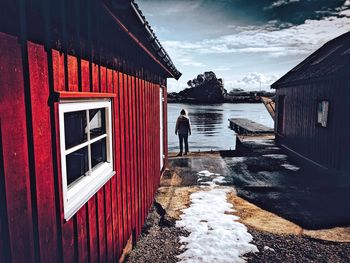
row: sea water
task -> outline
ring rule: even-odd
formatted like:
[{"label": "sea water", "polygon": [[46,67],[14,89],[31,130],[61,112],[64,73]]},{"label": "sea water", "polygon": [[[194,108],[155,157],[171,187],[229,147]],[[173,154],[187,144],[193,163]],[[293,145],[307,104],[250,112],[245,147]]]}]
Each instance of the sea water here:
[{"label": "sea water", "polygon": [[179,149],[178,142],[178,138],[175,134],[175,126],[177,118],[183,108],[188,110],[192,126],[192,134],[189,138],[189,143],[190,151],[195,152],[199,151],[224,150],[235,149],[235,145],[236,139],[234,131],[229,128],[229,118],[246,118],[265,125],[269,127],[274,127],[274,122],[263,104],[231,104],[227,103],[221,104],[204,105],[173,103],[168,103],[168,148],[169,152],[177,152]]}]

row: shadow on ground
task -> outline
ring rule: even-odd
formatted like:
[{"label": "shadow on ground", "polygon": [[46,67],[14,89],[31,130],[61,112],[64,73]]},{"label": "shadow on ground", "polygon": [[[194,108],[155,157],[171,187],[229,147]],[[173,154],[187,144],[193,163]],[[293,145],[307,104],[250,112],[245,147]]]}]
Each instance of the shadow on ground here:
[{"label": "shadow on ground", "polygon": [[273,140],[258,140],[256,141],[244,142],[235,154],[231,156],[225,152],[221,155],[229,170],[228,184],[233,185],[239,196],[264,209],[274,213],[307,229],[322,229],[340,226],[350,226],[350,187],[340,185],[338,178],[334,176],[319,173],[300,166],[283,153],[279,148],[275,146]]}]

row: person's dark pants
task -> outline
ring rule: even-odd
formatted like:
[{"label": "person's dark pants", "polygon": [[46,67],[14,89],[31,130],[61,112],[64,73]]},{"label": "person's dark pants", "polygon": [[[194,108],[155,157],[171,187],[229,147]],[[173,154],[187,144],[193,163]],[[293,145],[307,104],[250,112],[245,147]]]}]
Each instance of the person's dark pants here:
[{"label": "person's dark pants", "polygon": [[184,152],[183,151],[183,142],[185,145],[185,153],[188,153],[189,152],[188,141],[188,134],[179,134],[178,137],[179,135],[179,139],[180,153]]}]

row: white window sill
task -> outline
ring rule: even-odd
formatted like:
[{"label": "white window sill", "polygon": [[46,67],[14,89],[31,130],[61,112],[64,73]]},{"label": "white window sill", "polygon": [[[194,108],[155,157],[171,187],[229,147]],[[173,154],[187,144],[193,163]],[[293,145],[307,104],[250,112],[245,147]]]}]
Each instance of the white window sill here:
[{"label": "white window sill", "polygon": [[107,163],[104,163],[95,170],[92,175],[83,177],[76,186],[71,187],[68,191],[68,200],[65,200],[64,211],[64,217],[67,221],[74,216],[74,215],[92,196],[96,194],[99,189],[116,173],[113,170],[111,165]]}]

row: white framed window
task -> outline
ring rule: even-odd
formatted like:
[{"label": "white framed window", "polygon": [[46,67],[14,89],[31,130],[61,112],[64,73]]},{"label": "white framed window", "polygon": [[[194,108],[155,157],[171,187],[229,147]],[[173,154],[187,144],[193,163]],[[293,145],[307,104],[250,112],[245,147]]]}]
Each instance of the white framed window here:
[{"label": "white framed window", "polygon": [[60,149],[61,157],[62,183],[64,206],[64,218],[68,220],[115,174],[113,167],[112,132],[112,112],[110,100],[87,100],[83,101],[61,100],[59,104]]},{"label": "white framed window", "polygon": [[329,103],[327,100],[320,100],[322,101],[318,101],[317,108],[317,124],[321,127],[327,127],[328,123],[328,119]]}]

